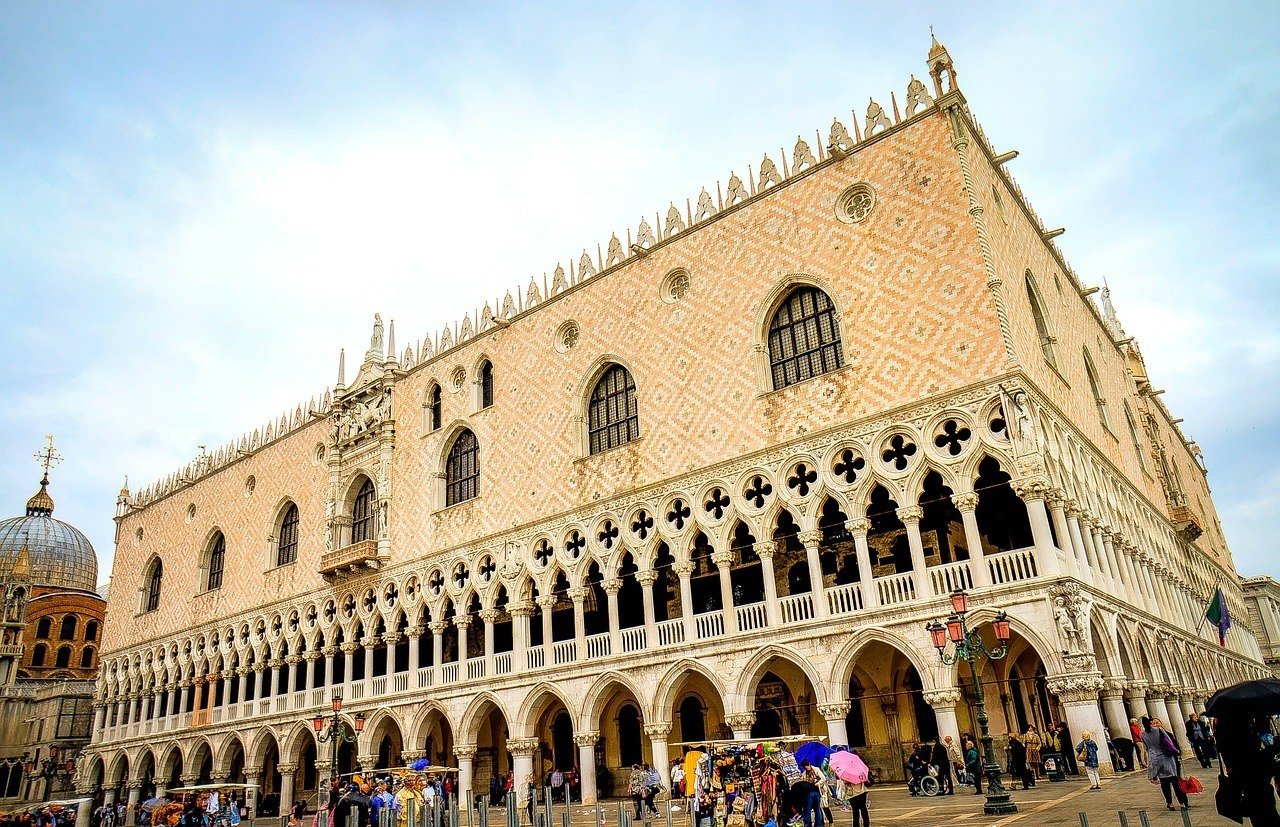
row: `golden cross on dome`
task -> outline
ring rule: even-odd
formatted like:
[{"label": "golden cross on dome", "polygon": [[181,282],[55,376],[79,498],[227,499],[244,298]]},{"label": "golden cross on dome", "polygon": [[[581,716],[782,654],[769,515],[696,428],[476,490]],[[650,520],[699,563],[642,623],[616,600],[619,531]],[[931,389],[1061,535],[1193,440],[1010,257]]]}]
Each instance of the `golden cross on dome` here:
[{"label": "golden cross on dome", "polygon": [[55,448],[52,434],[46,434],[45,438],[47,442],[46,446],[34,454],[34,458],[40,463],[44,470],[45,476],[47,479],[49,469],[61,462],[64,458]]}]

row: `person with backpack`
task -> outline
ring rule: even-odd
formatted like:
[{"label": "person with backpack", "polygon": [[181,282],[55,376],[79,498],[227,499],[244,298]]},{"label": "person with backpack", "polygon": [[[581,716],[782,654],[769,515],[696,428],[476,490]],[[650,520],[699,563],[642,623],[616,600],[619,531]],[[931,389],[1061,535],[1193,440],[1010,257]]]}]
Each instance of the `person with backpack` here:
[{"label": "person with backpack", "polygon": [[1158,781],[1166,801],[1167,810],[1175,810],[1173,799],[1175,794],[1183,810],[1190,806],[1187,797],[1180,784],[1179,750],[1170,733],[1164,729],[1160,718],[1149,718],[1144,716],[1141,721],[1143,726],[1142,741],[1147,753],[1148,777],[1153,781]]}]

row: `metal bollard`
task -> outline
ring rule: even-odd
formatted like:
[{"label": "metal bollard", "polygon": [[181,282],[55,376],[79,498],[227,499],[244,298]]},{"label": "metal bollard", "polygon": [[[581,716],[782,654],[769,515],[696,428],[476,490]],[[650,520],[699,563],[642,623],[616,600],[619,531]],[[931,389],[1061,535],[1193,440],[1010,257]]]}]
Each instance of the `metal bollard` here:
[{"label": "metal bollard", "polygon": [[1087,814],[1084,812],[1078,812],[1078,816],[1080,823],[1081,827],[1089,827],[1089,824]]},{"label": "metal bollard", "polygon": [[1140,823],[1142,827],[1150,827],[1150,823],[1148,815],[1146,810],[1139,810],[1138,812]]},{"label": "metal bollard", "polygon": [[1190,815],[1189,810],[1183,809],[1181,812],[1182,819],[1184,827],[1191,827],[1191,823],[1192,824]]},{"label": "metal bollard", "polygon": [[1117,813],[1119,821],[1119,827],[1128,827],[1128,822],[1127,813],[1124,811],[1118,811]]}]

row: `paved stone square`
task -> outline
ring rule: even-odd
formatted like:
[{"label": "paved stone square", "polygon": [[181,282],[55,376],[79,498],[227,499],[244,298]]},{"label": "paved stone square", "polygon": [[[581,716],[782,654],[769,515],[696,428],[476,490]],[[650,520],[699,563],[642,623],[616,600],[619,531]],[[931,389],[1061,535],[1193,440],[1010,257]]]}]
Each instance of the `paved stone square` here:
[{"label": "paved stone square", "polygon": [[[1018,813],[1004,817],[985,816],[982,812],[983,798],[974,795],[970,788],[958,788],[956,796],[923,798],[909,796],[904,785],[892,784],[874,787],[869,794],[869,808],[873,825],[902,824],[917,827],[941,827],[959,824],[975,827],[1002,827],[1006,825],[1045,826],[1061,825],[1075,827],[1080,824],[1079,812],[1086,813],[1090,827],[1116,827],[1119,823],[1118,812],[1124,811],[1132,827],[1141,826],[1139,811],[1145,810],[1152,825],[1184,825],[1182,813],[1166,811],[1159,787],[1148,782],[1144,770],[1103,779],[1103,791],[1090,792],[1084,776],[1059,783],[1042,782],[1031,790],[1013,790],[1013,799],[1020,809]],[[1193,827],[1230,824],[1215,812],[1213,794],[1216,789],[1216,769],[1193,769],[1193,773],[1204,783],[1205,793],[1191,797],[1190,822]],[[574,805],[572,813],[572,825],[594,825],[596,807]],[[610,800],[601,805],[605,827],[613,827],[617,823],[618,803]],[[848,827],[851,823],[850,813],[836,810],[836,827]],[[689,823],[682,812],[673,813],[672,827],[685,827]],[[561,809],[558,805],[552,820],[555,825],[561,824]],[[491,819],[491,826],[500,827],[498,820]],[[652,823],[657,827],[665,821]]]}]

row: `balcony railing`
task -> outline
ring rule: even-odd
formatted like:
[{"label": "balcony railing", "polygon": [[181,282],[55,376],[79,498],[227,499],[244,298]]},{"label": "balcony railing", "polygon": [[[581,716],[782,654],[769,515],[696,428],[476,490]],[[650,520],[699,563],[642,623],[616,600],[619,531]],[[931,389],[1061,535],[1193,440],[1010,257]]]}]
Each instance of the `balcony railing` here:
[{"label": "balcony railing", "polygon": [[986,561],[989,566],[992,584],[996,585],[1030,579],[1034,578],[1037,574],[1033,548],[1026,548],[986,556]]},{"label": "balcony railing", "polygon": [[586,645],[588,659],[594,659],[606,657],[611,653],[611,643],[609,631],[586,637],[585,641]]},{"label": "balcony railing", "polygon": [[634,627],[621,630],[622,644],[623,653],[630,653],[644,650],[646,647],[646,631],[645,627]]},{"label": "balcony railing", "polygon": [[767,617],[766,604],[762,602],[735,607],[735,613],[739,632],[753,631],[767,627]]},{"label": "balcony railing", "polygon": [[665,647],[677,644],[683,643],[685,637],[683,619],[678,617],[670,620],[663,621],[657,624],[659,647]]},{"label": "balcony railing", "polygon": [[712,611],[694,615],[697,638],[701,640],[717,637],[724,633],[724,618],[721,611]]},{"label": "balcony railing", "polygon": [[372,568],[377,568],[380,562],[377,554],[377,542],[372,540],[365,540],[324,554],[321,559],[320,572],[326,579],[331,579],[343,572],[354,572],[367,567]]}]

